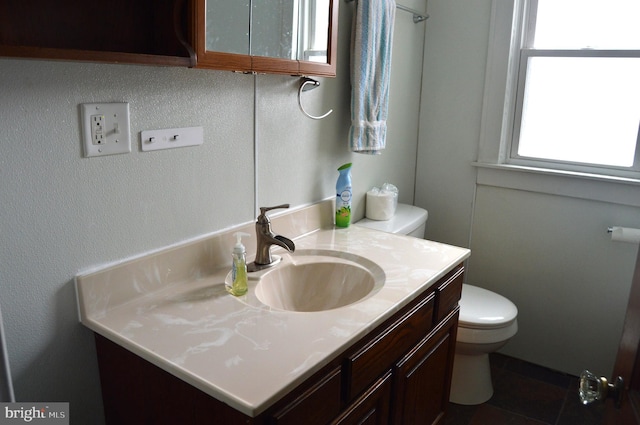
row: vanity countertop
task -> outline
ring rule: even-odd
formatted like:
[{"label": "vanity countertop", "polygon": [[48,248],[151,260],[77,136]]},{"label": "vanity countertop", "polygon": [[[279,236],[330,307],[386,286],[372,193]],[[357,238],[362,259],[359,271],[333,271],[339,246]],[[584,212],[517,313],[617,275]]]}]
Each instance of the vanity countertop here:
[{"label": "vanity countertop", "polygon": [[[344,251],[364,257],[378,264],[385,271],[385,285],[375,294],[359,302],[333,310],[305,313],[274,310],[260,303],[253,292],[257,281],[249,279],[249,294],[237,298],[226,293],[224,282],[230,264],[202,267],[203,262],[211,263],[213,257],[230,258],[227,242],[232,231],[212,237],[208,241],[170,249],[153,255],[77,276],[76,284],[81,322],[89,328],[246,415],[256,416],[410,301],[470,255],[468,249],[410,237],[391,234],[356,226],[343,229],[323,228],[295,237],[296,250],[315,249]],[[192,264],[194,254],[202,256],[197,267]],[[224,236],[225,244],[214,242]],[[225,250],[224,254],[211,252]]]}]

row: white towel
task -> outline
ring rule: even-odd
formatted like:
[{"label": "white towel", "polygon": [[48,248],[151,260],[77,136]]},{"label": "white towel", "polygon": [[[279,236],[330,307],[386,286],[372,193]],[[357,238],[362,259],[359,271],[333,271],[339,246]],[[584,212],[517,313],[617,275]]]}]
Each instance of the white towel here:
[{"label": "white towel", "polygon": [[351,42],[351,77],[352,89],[351,112],[351,126],[349,134],[349,145],[351,150],[358,153],[379,154],[386,144],[386,122],[387,118],[391,64],[392,40],[396,6],[395,0],[358,0],[354,17]]}]

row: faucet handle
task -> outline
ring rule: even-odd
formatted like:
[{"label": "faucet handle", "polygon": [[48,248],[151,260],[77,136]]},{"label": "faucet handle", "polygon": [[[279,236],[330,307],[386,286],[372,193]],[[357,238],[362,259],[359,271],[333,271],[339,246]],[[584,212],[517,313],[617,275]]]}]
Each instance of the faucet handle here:
[{"label": "faucet handle", "polygon": [[260,207],[260,214],[258,217],[258,221],[269,221],[266,215],[266,212],[271,211],[269,210],[278,209],[289,208],[290,204],[284,204],[280,205],[271,207]]}]

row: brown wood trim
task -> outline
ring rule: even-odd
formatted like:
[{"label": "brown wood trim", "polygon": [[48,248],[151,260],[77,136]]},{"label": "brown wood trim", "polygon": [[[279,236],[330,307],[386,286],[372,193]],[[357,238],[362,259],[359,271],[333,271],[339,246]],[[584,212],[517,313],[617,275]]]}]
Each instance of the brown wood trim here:
[{"label": "brown wood trim", "polygon": [[306,61],[299,61],[286,59],[221,52],[207,51],[205,39],[206,31],[206,0],[192,0],[190,17],[192,30],[190,35],[195,51],[197,68],[273,74],[292,75],[310,75],[330,77],[335,77],[336,73],[338,34],[338,0],[330,0],[331,12],[329,26],[329,37],[328,56],[329,64]]},{"label": "brown wood trim", "polygon": [[208,51],[206,52],[197,52],[197,63],[196,68],[201,68],[242,72],[251,72],[251,57],[247,55],[243,55],[231,53],[215,52]]},{"label": "brown wood trim", "polygon": [[626,388],[640,389],[640,379],[634,375],[640,373],[640,368],[636,367],[636,359],[638,355],[638,347],[640,343],[640,250],[639,248],[631,287],[623,330],[618,352],[614,368],[613,377],[620,376],[624,379]]},{"label": "brown wood trim", "polygon": [[[195,67],[196,63],[196,54],[193,47],[188,40],[189,36],[188,33],[191,20],[192,7],[188,0],[177,0],[174,2],[173,17],[174,34],[179,44],[183,46],[189,59],[189,67]],[[188,28],[184,28],[185,23]],[[186,17],[186,21],[182,19]]]},{"label": "brown wood trim", "polygon": [[331,13],[330,15],[329,30],[328,63],[322,63],[306,61],[300,61],[299,66],[299,71],[301,75],[333,77],[337,76],[337,56],[338,32],[339,0],[330,0],[330,7]]},{"label": "brown wood trim", "polygon": [[300,75],[299,70],[298,61],[288,59],[258,56],[251,56],[252,70],[257,73],[281,74],[286,75]]},{"label": "brown wood trim", "polygon": [[0,45],[0,56],[49,60],[60,60],[111,63],[137,64],[167,66],[190,66],[191,61],[189,57],[167,56],[150,54],[115,52],[86,50],[64,49],[42,47],[24,46]]},{"label": "brown wood trim", "polygon": [[193,0],[195,3],[194,12],[192,16],[192,43],[195,48],[196,58],[196,67],[201,68],[233,71],[246,72],[251,72],[251,57],[247,55],[222,52],[206,51],[206,0]]},{"label": "brown wood trim", "polygon": [[299,63],[299,75],[311,76],[332,77],[336,77],[336,69],[335,65],[315,62],[301,61]]}]

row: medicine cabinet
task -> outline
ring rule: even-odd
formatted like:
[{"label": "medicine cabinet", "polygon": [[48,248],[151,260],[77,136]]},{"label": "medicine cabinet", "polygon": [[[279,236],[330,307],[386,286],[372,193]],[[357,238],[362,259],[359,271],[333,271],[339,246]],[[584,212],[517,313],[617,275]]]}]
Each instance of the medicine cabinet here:
[{"label": "medicine cabinet", "polygon": [[335,76],[336,62],[338,0],[112,0],[105,2],[66,0],[21,0],[17,1],[0,1],[0,56],[103,62],[194,67],[234,71],[294,75]]},{"label": "medicine cabinet", "polygon": [[269,73],[295,75],[335,76],[336,62],[338,0],[193,0],[195,3],[192,30],[192,43],[195,48],[197,60],[196,67],[244,72]]}]

